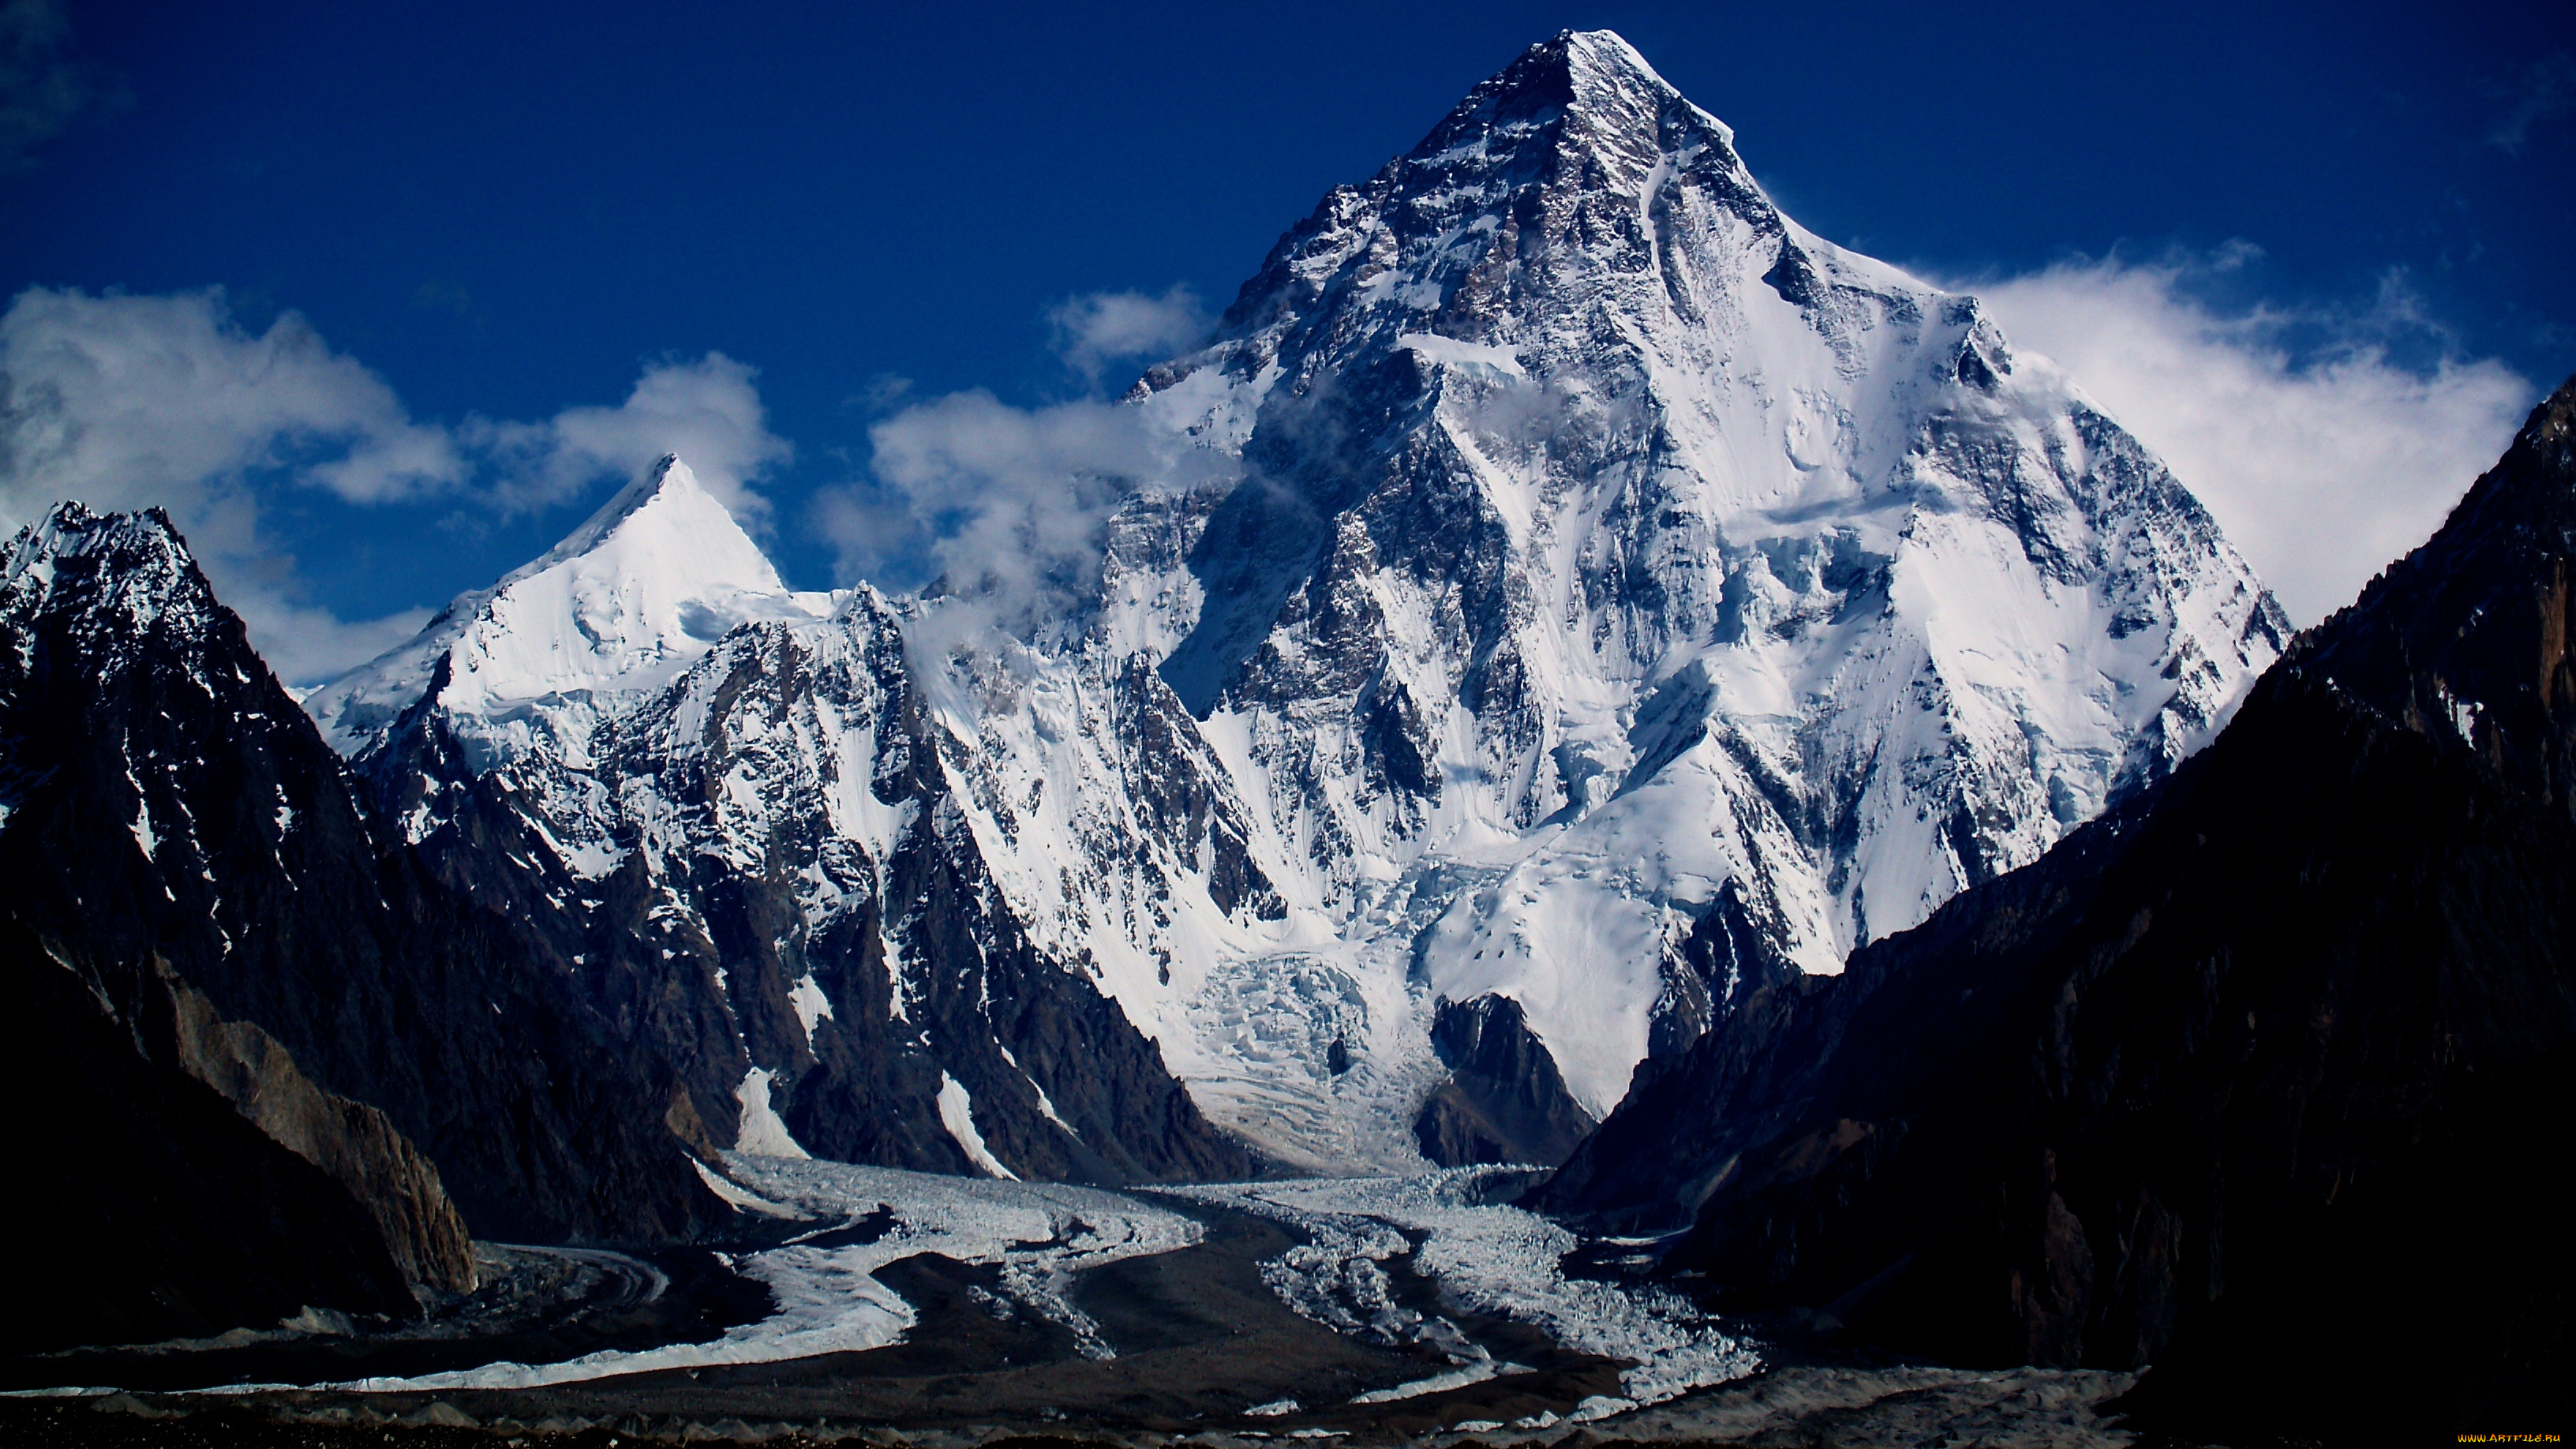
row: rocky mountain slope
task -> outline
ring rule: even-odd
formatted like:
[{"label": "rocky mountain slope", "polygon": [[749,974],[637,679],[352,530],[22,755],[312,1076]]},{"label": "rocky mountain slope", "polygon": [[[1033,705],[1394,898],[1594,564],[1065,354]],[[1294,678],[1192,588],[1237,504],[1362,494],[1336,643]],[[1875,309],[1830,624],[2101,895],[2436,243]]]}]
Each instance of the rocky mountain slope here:
[{"label": "rocky mountain slope", "polygon": [[157,513],[101,516],[65,503],[18,535],[0,559],[0,961],[13,981],[10,1068],[42,1108],[39,1205],[66,1281],[12,1322],[30,1336],[203,1334],[316,1306],[409,1313],[412,1293],[470,1288],[475,1273],[466,1234],[523,1240],[674,1238],[725,1217],[664,1122],[673,1087],[637,1070],[516,922],[453,898],[369,818],[342,763],[249,647],[239,619],[219,605],[167,519]]},{"label": "rocky mountain slope", "polygon": [[1793,980],[1759,992],[1587,1140],[1544,1195],[1548,1205],[1634,1226],[1691,1225],[1666,1265],[1703,1272],[1739,1304],[1807,1304],[1878,1339],[1957,1362],[2154,1367],[2134,1402],[2174,1431],[2385,1437],[2565,1418],[2576,1373],[2576,1253],[2564,1229],[2555,1143],[2576,1104],[2576,814],[2566,765],[2575,739],[2576,382],[2545,403],[2433,540],[2375,580],[2357,603],[2298,640],[2208,751],[2027,868],[1956,900],[1920,928],[1860,951],[1839,980]]},{"label": "rocky mountain slope", "polygon": [[[658,1044],[715,1140],[1034,1174],[1194,1175],[1243,1162],[1199,1117],[1287,1165],[1358,1171],[1461,1155],[1550,1159],[1721,1014],[1746,979],[1836,970],[1849,949],[1914,924],[1957,891],[2022,864],[2205,741],[2287,636],[2280,611],[2179,482],[2042,361],[2016,356],[1977,306],[1800,230],[1753,183],[1726,127],[1677,94],[1615,35],[1589,31],[1536,45],[1370,181],[1335,190],[1278,244],[1204,349],[1151,370],[1126,399],[1157,463],[1114,484],[1094,556],[1049,560],[1048,586],[954,576],[927,598],[795,595],[678,467],[494,590],[462,599],[418,640],[310,702],[448,880],[528,914],[579,918],[561,942],[611,1016]],[[1436,1037],[1446,1004],[1490,1025],[1462,1070]],[[1063,1074],[1091,1060],[1109,1105]]]},{"label": "rocky mountain slope", "polygon": [[1115,1181],[1246,1175],[1254,1160],[1208,1127],[1145,1039],[1091,982],[1035,949],[990,879],[949,777],[972,753],[933,713],[907,662],[903,614],[873,591],[795,596],[717,501],[674,459],[613,501],[560,548],[490,591],[462,598],[412,646],[308,702],[334,728],[389,815],[452,886],[529,924],[570,967],[619,1038],[677,1074],[693,1117],[729,1146],[933,1170]]}]

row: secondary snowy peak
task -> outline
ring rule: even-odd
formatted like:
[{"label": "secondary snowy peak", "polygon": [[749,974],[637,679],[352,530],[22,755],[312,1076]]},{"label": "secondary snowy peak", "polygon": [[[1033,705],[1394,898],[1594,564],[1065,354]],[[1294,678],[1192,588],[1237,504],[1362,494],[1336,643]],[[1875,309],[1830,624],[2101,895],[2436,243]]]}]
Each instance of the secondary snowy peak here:
[{"label": "secondary snowy peak", "polygon": [[470,751],[516,759],[543,734],[570,753],[584,750],[589,727],[612,700],[650,692],[675,678],[733,626],[750,619],[817,618],[831,611],[831,596],[788,592],[765,554],[681,460],[672,456],[618,494],[555,548],[492,587],[459,597],[414,640],[317,692],[307,704],[342,753],[360,753],[395,717],[426,696],[434,696]]}]

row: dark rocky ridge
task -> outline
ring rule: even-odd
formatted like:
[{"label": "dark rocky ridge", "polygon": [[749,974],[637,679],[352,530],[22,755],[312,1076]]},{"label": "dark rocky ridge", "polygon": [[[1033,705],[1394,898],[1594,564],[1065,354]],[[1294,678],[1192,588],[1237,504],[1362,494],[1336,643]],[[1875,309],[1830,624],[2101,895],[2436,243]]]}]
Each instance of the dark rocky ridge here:
[{"label": "dark rocky ridge", "polygon": [[[321,1262],[394,1263],[431,1291],[471,1286],[463,1229],[522,1242],[686,1237],[731,1213],[705,1191],[661,1120],[666,1095],[624,1062],[609,1035],[535,958],[522,926],[451,896],[361,809],[339,760],[249,647],[240,620],[217,603],[167,519],[157,513],[101,517],[66,503],[11,544],[0,595],[0,804],[0,914],[20,940],[21,973],[59,970],[104,1022],[63,1022],[62,1031],[126,1038],[136,1060],[99,1059],[90,1070],[124,1085],[94,1109],[125,1114],[113,1131],[77,1093],[60,1103],[67,1135],[161,1134],[191,1166],[119,1209],[127,1217],[200,1210],[176,1195],[188,1183],[253,1215],[265,1192],[283,1239]],[[301,1270],[280,1266],[261,1292],[183,1294],[189,1309],[129,1306],[133,1323],[228,1327],[267,1312]],[[238,1175],[194,1147],[213,1103],[321,1175],[328,1193],[261,1150],[242,1153]],[[369,1271],[314,1272],[318,1306],[389,1311]],[[78,1200],[92,1158],[43,1165],[48,1190]],[[196,1270],[145,1254],[124,1277],[188,1281]],[[327,1225],[345,1210],[368,1225],[354,1240]],[[150,1175],[120,1168],[98,1180],[150,1184]]]},{"label": "dark rocky ridge", "polygon": [[1529,1028],[1518,1001],[1489,994],[1465,1003],[1439,1002],[1432,1030],[1433,1047],[1451,1075],[1426,1101],[1415,1121],[1415,1136],[1425,1158],[1444,1167],[1496,1162],[1555,1166],[1569,1155],[1595,1124],[1567,1090],[1551,1055]]},{"label": "dark rocky ridge", "polygon": [[1921,927],[1856,953],[1843,975],[1767,988],[1615,1112],[1541,1197],[1543,1205],[1629,1226],[1691,1225],[1666,1266],[1700,1270],[1736,1305],[1805,1304],[1873,1339],[1958,1362],[2154,1367],[2133,1402],[2168,1429],[2375,1435],[2565,1420],[2576,1375],[2576,1252],[2563,1225],[2566,1171],[2553,1147],[2576,1108],[2576,841],[2564,773],[2576,727],[2568,577],[2576,552],[2576,383],[2546,402],[2436,537],[2291,649],[2210,749],[2031,866],[1958,898]]}]

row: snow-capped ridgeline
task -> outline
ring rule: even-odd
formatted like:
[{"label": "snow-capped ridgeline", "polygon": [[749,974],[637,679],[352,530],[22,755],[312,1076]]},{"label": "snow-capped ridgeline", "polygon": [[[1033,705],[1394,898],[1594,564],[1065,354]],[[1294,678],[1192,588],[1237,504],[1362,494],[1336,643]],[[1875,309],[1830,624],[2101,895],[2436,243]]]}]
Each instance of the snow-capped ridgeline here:
[{"label": "snow-capped ridgeline", "polygon": [[[411,725],[436,725],[551,853],[557,906],[593,910],[632,858],[654,885],[651,919],[704,945],[729,1080],[753,1071],[789,1125],[833,1115],[802,1094],[860,1090],[818,1042],[868,1032],[919,1060],[923,1119],[967,1161],[1047,1176],[1013,1152],[1094,1150],[1072,1092],[980,1003],[927,1010],[945,971],[1023,955],[1088,977],[1153,1042],[1204,1112],[1288,1163],[1343,1170],[1418,1167],[1413,1117],[1445,1074],[1428,1032],[1436,1000],[1510,996],[1586,1113],[1607,1113],[1664,1023],[1727,985],[1693,979],[1681,943],[1724,888],[1745,938],[1813,972],[2017,864],[2207,739],[2285,638],[2287,624],[2247,567],[2167,470],[2039,359],[2015,356],[1978,307],[1799,230],[1754,185],[1725,127],[1678,95],[1615,35],[1591,31],[1536,46],[1370,181],[1337,189],[1278,245],[1205,350],[1153,369],[1128,400],[1185,460],[1108,520],[1099,593],[1029,646],[951,626],[973,601],[795,594],[678,464],[636,487],[542,561],[453,606],[420,638],[311,701],[342,749],[381,763]],[[456,821],[465,784],[429,769],[400,807],[415,840]],[[808,969],[836,922],[877,942]],[[934,910],[916,887],[934,859],[960,894]],[[732,1086],[696,1100],[721,1136]],[[794,909],[735,910],[750,882]]]},{"label": "snow-capped ridgeline", "polygon": [[586,759],[588,728],[626,701],[667,684],[734,626],[752,619],[813,618],[830,613],[833,595],[787,591],[766,555],[680,459],[670,458],[626,488],[549,553],[486,589],[459,597],[414,640],[316,692],[307,703],[337,748],[350,753],[434,688],[438,705],[485,762],[504,762],[544,748],[575,764]]}]

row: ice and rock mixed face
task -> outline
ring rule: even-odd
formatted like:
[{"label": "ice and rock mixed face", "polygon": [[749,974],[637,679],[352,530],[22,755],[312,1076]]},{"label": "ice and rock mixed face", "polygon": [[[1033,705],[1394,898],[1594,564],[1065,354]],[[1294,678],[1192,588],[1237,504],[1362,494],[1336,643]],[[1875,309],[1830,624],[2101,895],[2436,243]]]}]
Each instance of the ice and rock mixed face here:
[{"label": "ice and rock mixed face", "polygon": [[[502,854],[520,875],[484,886],[584,920],[573,954],[692,1084],[682,1125],[725,1143],[767,1110],[805,1151],[949,1170],[1171,1177],[1227,1170],[1201,1114],[1283,1163],[1320,1169],[1419,1168],[1423,1154],[1524,1157],[1611,1109],[1641,1063],[1679,1051],[1752,973],[1834,970],[1851,947],[1917,923],[1954,892],[2018,865],[2206,740],[2287,635],[2280,610],[2180,483],[2041,359],[2015,354],[1977,306],[1802,231],[1753,182],[1726,127],[1675,93],[1617,36],[1591,31],[1537,45],[1372,179],[1337,190],[1281,240],[1205,349],[1152,369],[1126,399],[1167,467],[1107,517],[1095,585],[1055,616],[1000,634],[974,596],[795,595],[676,467],[493,592],[464,598],[416,642],[314,700],[419,840]],[[1442,1030],[1443,1001],[1515,1040]]]},{"label": "ice and rock mixed face", "polygon": [[[1729,983],[1694,979],[1683,946],[1700,918],[1723,906],[1745,940],[1808,971],[1833,971],[1850,947],[1915,923],[1955,891],[2020,864],[2206,739],[2287,634],[2282,615],[2206,514],[2156,460],[2038,359],[2016,357],[1978,307],[1804,233],[1751,181],[1726,128],[1672,91],[1615,36],[1579,33],[1534,49],[1372,180],[1337,190],[1279,245],[1207,349],[1150,371],[1129,401],[1242,472],[1231,487],[1139,497],[1109,525],[1101,620],[1083,647],[1035,652],[1017,665],[1036,680],[976,720],[1002,800],[1046,782],[1074,839],[973,812],[1001,879],[1059,953],[1089,958],[1221,1120],[1311,1165],[1404,1159],[1421,1095],[1444,1074],[1424,1031],[1435,999],[1513,998],[1582,1109],[1605,1112],[1668,1022]],[[1122,851],[1078,848],[1146,765],[1092,744],[1077,705],[1149,662],[1217,767],[1162,750],[1163,773],[1202,782],[1221,840],[1241,839],[1262,891],[1228,896],[1189,838],[1104,832]],[[1056,868],[1063,859],[1145,858],[1211,886],[1140,903],[1131,872]]]}]

